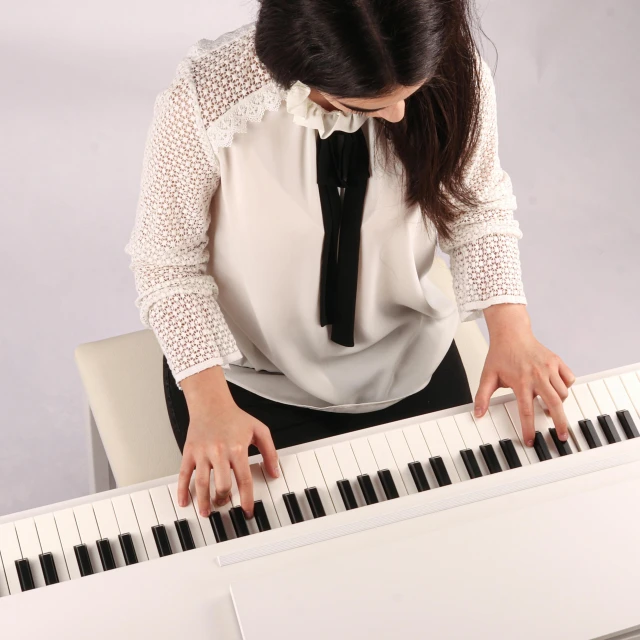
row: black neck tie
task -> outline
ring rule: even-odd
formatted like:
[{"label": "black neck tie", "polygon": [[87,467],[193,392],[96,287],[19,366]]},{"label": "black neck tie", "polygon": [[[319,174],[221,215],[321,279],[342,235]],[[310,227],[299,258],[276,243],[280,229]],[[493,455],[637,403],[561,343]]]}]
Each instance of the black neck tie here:
[{"label": "black neck tie", "polygon": [[[354,346],[354,326],[360,243],[360,233],[367,182],[370,175],[368,146],[362,128],[352,133],[336,131],[323,140],[317,133],[317,177],[325,232],[322,252],[320,286],[320,326],[332,325],[331,340],[344,346]],[[342,203],[337,187],[345,187]]]}]

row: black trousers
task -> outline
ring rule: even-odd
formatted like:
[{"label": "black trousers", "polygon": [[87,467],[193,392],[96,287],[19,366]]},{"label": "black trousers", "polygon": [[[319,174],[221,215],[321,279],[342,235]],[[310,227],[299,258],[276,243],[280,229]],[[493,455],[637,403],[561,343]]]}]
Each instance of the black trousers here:
[{"label": "black trousers", "polygon": [[[227,381],[233,399],[240,408],[268,426],[277,449],[391,422],[473,402],[466,374],[456,345],[454,341],[429,382],[423,389],[384,409],[358,414],[329,412],[280,403],[260,396]],[[185,395],[177,386],[165,357],[163,357],[163,375],[165,395],[169,417],[176,440],[182,452],[185,442],[190,421]],[[250,456],[259,452],[252,445],[249,450]]]}]

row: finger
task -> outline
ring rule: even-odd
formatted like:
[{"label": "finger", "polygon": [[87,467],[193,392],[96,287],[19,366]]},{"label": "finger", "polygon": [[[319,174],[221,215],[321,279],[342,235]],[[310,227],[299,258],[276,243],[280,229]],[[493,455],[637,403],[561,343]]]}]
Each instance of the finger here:
[{"label": "finger", "polygon": [[189,493],[188,489],[193,470],[195,467],[195,462],[191,454],[184,453],[182,460],[178,480],[178,488],[177,493],[179,506],[186,507],[189,501],[188,497]]},{"label": "finger", "polygon": [[569,394],[567,387],[565,383],[558,373],[552,372],[549,377],[549,382],[560,398],[564,402]]},{"label": "finger", "polygon": [[253,491],[253,484],[248,459],[248,454],[238,456],[232,460],[232,464],[239,493],[241,506],[247,518],[253,517],[254,500]]},{"label": "finger", "polygon": [[196,464],[195,483],[198,507],[201,516],[208,517],[211,509],[210,498],[210,482],[211,464],[208,458],[203,456],[197,460]]},{"label": "finger", "polygon": [[562,361],[560,361],[558,371],[560,376],[563,380],[566,386],[569,387],[573,385],[576,379],[575,375],[573,373],[569,367]]},{"label": "finger", "polygon": [[563,441],[568,440],[568,421],[564,412],[562,400],[550,382],[542,383],[538,392],[548,409],[556,430],[559,439]]},{"label": "finger", "polygon": [[517,391],[514,389],[516,396],[521,425],[523,440],[527,446],[533,446],[535,433],[534,418],[533,393],[530,387],[522,387]]},{"label": "finger", "polygon": [[491,397],[498,387],[498,376],[494,373],[487,373],[485,369],[483,371],[475,399],[475,408],[474,413],[476,417],[482,417],[487,410],[489,403]]},{"label": "finger", "polygon": [[279,477],[278,455],[269,428],[263,424],[259,424],[254,431],[254,443],[262,455],[265,465],[265,467],[270,475],[275,478]]},{"label": "finger", "polygon": [[217,507],[222,507],[227,503],[230,497],[231,489],[231,472],[229,458],[218,457],[213,459],[214,479],[215,490],[214,505]]}]

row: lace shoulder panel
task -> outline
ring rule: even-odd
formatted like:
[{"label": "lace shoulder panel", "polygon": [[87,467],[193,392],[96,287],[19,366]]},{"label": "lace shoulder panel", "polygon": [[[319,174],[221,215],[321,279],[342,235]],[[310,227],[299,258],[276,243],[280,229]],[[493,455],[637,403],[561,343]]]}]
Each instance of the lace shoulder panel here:
[{"label": "lace shoulder panel", "polygon": [[236,133],[245,133],[247,122],[260,122],[266,111],[277,111],[286,95],[286,90],[275,82],[266,68],[260,61],[255,50],[255,21],[212,40],[203,39],[189,49],[188,54],[203,122],[214,150],[230,146]]}]

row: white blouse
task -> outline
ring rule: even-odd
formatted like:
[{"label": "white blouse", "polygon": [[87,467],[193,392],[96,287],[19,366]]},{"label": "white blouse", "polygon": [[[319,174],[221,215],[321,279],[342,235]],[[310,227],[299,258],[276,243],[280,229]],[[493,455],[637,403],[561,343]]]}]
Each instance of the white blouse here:
[{"label": "white blouse", "polygon": [[[358,413],[381,409],[425,387],[449,348],[460,321],[476,319],[487,306],[507,302],[525,304],[517,242],[522,234],[513,216],[516,205],[509,176],[499,166],[494,84],[487,64],[482,60],[482,121],[480,142],[467,177],[483,204],[456,219],[451,242],[440,241],[442,250],[449,253],[457,306],[428,279],[437,244],[434,229],[426,230],[418,207],[406,208],[399,182],[400,162],[394,174],[382,172],[374,152],[374,119],[369,116],[328,111],[308,98],[310,88],[298,81],[288,91],[276,84],[254,53],[255,22],[213,40],[199,40],[180,63],[171,86],[157,96],[147,138],[135,225],[125,250],[131,257],[142,323],[154,331],[179,387],[182,379],[215,365],[222,365],[227,380],[266,398],[285,403],[329,411]],[[353,348],[331,342],[331,326],[321,327],[319,319],[319,280],[324,233],[316,170],[316,132],[325,139],[335,130],[354,132],[362,126],[372,161],[362,220]]]}]

